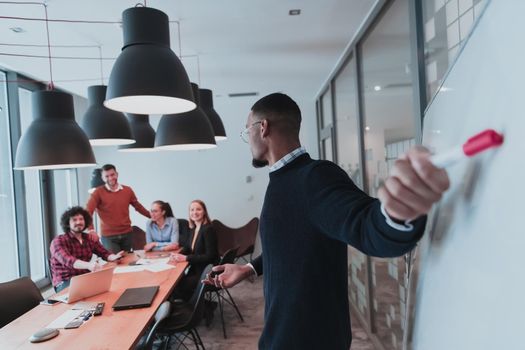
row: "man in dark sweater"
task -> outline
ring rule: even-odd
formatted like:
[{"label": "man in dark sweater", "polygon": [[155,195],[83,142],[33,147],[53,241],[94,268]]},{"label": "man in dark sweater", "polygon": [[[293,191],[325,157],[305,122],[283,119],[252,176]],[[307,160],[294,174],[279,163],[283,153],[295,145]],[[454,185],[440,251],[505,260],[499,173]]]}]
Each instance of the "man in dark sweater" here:
[{"label": "man in dark sweater", "polygon": [[242,136],[250,144],[254,167],[270,165],[270,178],[260,218],[260,231],[263,254],[245,266],[230,264],[214,267],[220,274],[205,281],[220,287],[230,287],[251,276],[264,274],[265,324],[259,343],[259,349],[349,349],[351,342],[351,334],[348,298],[347,243],[367,254],[380,257],[399,256],[411,250],[423,234],[426,219],[425,215],[450,184],[445,171],[434,167],[428,160],[428,153],[421,149],[412,149],[404,158],[397,161],[389,178],[379,192],[379,200],[369,196],[356,187],[344,171],[332,162],[312,160],[298,141],[301,115],[298,105],[286,95],[277,93],[266,96],[254,104]]}]

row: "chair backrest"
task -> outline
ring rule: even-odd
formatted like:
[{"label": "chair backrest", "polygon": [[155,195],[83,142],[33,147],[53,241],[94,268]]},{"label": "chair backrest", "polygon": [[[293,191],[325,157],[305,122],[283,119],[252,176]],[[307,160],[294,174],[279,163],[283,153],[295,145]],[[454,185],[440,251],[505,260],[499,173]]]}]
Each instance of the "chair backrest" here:
[{"label": "chair backrest", "polygon": [[171,309],[171,303],[168,301],[164,301],[157,310],[154,318],[155,322],[148,334],[146,340],[143,345],[139,349],[148,349],[148,350],[153,348],[153,343],[155,339],[155,333],[160,324],[170,315]]},{"label": "chair backrest", "polygon": [[208,286],[200,282],[205,279],[207,275],[211,272],[212,267],[211,263],[205,267],[200,275],[199,283],[188,302],[193,308],[192,315],[186,326],[190,328],[198,325],[203,316],[204,312],[204,296]]},{"label": "chair backrest", "polygon": [[146,236],[145,231],[143,231],[140,227],[136,226],[132,226],[132,246],[133,250],[143,250],[146,243]]},{"label": "chair backrest", "polygon": [[218,244],[218,252],[222,257],[226,252],[226,251],[232,248],[238,247],[237,256],[238,257],[253,253],[256,238],[258,230],[259,222],[259,218],[252,218],[247,224],[241,227],[235,228],[228,227],[218,220],[213,220],[212,224],[216,232]]},{"label": "chair backrest", "polygon": [[28,277],[23,277],[18,279],[0,284],[0,311],[0,328],[4,327],[4,326],[38,305],[43,298],[38,288],[32,280]]},{"label": "chair backrest", "polygon": [[179,219],[181,218],[177,219],[179,227],[179,246],[184,247],[182,246],[189,245],[190,233],[189,223],[187,219]]},{"label": "chair backrest", "polygon": [[238,247],[227,250],[225,253],[221,258],[219,264],[220,265],[226,264],[230,264],[234,263],[236,257],[237,257]]}]

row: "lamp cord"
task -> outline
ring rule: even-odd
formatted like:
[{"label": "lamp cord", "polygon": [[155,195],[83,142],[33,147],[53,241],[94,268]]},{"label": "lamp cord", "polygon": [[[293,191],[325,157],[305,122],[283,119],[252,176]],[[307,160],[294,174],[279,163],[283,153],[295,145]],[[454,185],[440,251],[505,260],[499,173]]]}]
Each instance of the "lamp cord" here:
[{"label": "lamp cord", "polygon": [[104,85],[103,70],[102,50],[102,46],[100,44],[98,47],[99,53],[99,57],[100,71],[100,75],[101,85]]},{"label": "lamp cord", "polygon": [[51,50],[50,39],[49,26],[48,15],[47,4],[43,3],[42,5],[43,5],[45,10],[45,14],[46,22],[45,20],[46,27],[47,45],[48,49],[49,69],[50,77],[50,81],[48,85],[48,90],[53,90],[54,86],[53,81],[52,62],[51,55]]}]

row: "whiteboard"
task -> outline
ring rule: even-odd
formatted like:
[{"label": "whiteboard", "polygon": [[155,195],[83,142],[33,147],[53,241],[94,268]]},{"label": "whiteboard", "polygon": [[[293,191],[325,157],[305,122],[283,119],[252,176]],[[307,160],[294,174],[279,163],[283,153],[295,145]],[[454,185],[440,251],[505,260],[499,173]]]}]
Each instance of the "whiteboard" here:
[{"label": "whiteboard", "polygon": [[424,240],[421,245],[422,262],[412,340],[414,349],[477,349],[525,349],[525,204],[525,64],[525,0],[496,0],[490,2],[443,83],[444,87],[430,104],[424,119],[423,144],[439,153],[463,142],[469,137],[489,127],[504,132],[505,142],[501,148],[449,168],[452,186],[430,216]]}]

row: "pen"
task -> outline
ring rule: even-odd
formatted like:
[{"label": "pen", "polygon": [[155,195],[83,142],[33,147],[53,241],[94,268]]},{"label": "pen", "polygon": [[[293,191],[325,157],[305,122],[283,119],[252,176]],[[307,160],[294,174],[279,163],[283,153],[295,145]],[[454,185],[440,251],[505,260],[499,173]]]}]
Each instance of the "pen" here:
[{"label": "pen", "polygon": [[488,149],[498,147],[503,144],[504,138],[502,134],[492,129],[487,129],[469,138],[463,145],[455,147],[443,153],[431,156],[430,161],[437,167],[444,168],[453,164],[465,158],[471,157]]}]

